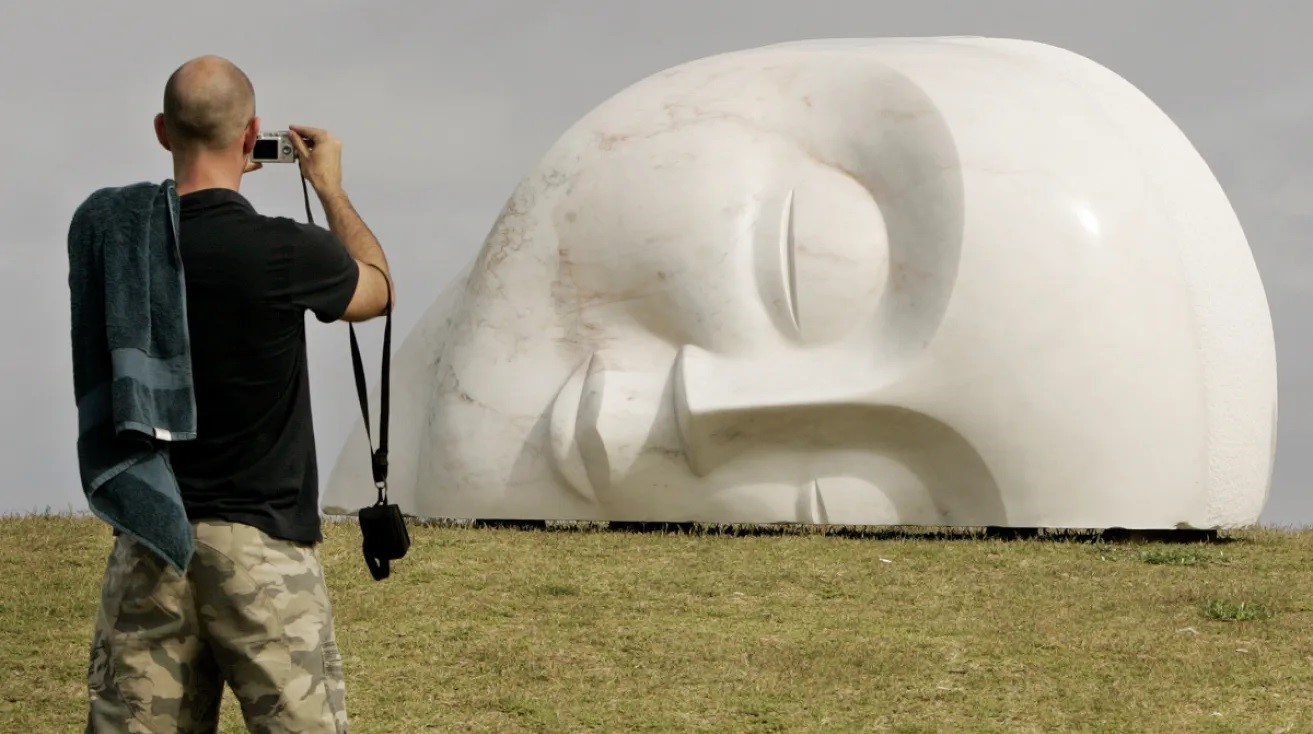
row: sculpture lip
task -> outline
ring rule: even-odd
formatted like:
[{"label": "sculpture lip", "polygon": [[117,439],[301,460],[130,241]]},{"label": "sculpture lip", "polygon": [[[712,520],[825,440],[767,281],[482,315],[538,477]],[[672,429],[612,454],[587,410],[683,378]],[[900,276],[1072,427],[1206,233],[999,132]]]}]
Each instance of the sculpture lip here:
[{"label": "sculpture lip", "polygon": [[829,524],[829,516],[822,491],[820,478],[813,478],[811,482],[803,484],[799,489],[798,506],[798,514],[800,520],[805,518],[814,523]]}]

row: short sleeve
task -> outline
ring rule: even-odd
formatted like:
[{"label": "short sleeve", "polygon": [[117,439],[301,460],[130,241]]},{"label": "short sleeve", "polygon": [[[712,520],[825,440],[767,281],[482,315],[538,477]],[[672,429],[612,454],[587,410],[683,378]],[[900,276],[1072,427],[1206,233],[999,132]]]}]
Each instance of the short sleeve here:
[{"label": "short sleeve", "polygon": [[286,294],[292,304],[310,311],[322,322],[331,322],[341,318],[355,293],[359,276],[359,266],[339,240],[330,231],[311,225],[297,225],[297,234],[290,249],[289,287]]}]

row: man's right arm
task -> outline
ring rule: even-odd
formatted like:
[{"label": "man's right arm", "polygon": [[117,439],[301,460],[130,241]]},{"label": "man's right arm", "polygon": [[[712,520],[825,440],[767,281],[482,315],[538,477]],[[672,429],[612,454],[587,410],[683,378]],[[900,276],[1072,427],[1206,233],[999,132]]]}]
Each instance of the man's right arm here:
[{"label": "man's right arm", "polygon": [[341,143],[325,130],[293,125],[291,137],[298,153],[302,174],[315,189],[328,220],[329,229],[344,245],[359,269],[359,276],[353,296],[340,319],[356,323],[385,314],[389,301],[395,300],[388,263],[379,242],[350,203],[341,183]]},{"label": "man's right arm", "polygon": [[360,273],[355,292],[341,319],[346,321],[357,322],[376,317],[384,313],[391,295],[389,291],[391,278],[386,258],[376,238],[354,209],[344,191],[340,190],[320,193],[320,199],[328,219],[329,229],[346,247],[350,255],[356,260]]}]

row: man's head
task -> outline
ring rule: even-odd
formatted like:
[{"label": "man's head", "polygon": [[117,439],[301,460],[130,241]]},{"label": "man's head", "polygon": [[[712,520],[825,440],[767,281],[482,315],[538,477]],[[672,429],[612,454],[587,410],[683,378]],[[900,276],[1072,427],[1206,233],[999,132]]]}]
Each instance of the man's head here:
[{"label": "man's head", "polygon": [[216,154],[233,153],[235,158],[248,156],[259,130],[259,121],[255,114],[255,100],[253,87],[248,77],[232,62],[218,56],[202,56],[184,63],[170,76],[164,91],[164,111],[155,117],[155,130],[161,145],[178,157],[193,158],[202,153]]}]

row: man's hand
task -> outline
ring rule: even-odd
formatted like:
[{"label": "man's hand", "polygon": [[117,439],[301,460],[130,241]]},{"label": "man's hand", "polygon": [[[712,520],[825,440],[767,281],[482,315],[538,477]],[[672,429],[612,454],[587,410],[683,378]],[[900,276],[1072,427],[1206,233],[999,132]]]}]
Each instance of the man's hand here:
[{"label": "man's hand", "polygon": [[325,130],[303,126],[289,126],[289,133],[298,156],[301,173],[321,197],[340,192],[342,184],[341,159],[342,143]]},{"label": "man's hand", "polygon": [[248,159],[244,167],[243,175],[259,170],[264,166],[261,162],[254,162]]}]

